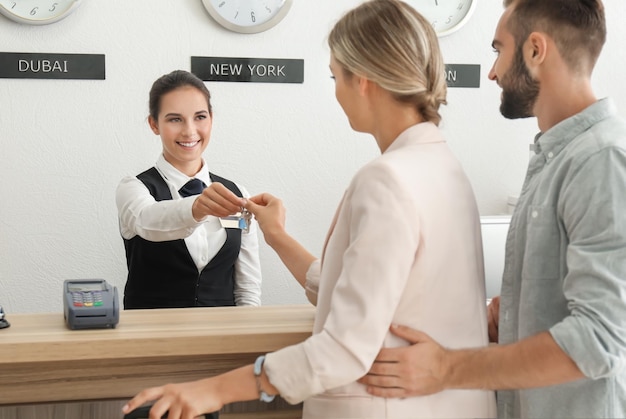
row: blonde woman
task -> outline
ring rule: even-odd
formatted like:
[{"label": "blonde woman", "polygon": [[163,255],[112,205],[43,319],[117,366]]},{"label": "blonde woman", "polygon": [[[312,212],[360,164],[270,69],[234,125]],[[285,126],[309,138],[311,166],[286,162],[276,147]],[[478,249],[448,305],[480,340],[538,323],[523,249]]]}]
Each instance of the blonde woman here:
[{"label": "blonde woman", "polygon": [[408,345],[390,332],[391,324],[407,324],[426,331],[449,347],[487,346],[486,309],[479,218],[471,185],[439,130],[439,108],[446,100],[445,70],[435,34],[429,23],[406,3],[394,0],[372,0],[357,7],[341,18],[329,35],[330,69],[336,84],[336,97],[354,130],[372,134],[382,154],[356,173],[337,209],[319,260],[288,235],[284,228],[284,210],[280,200],[266,193],[249,199],[245,207],[255,214],[266,240],[305,289],[309,298],[317,307],[313,336],[301,343],[258,358],[256,363],[219,376],[193,382],[144,390],[125,406],[126,412],[148,401],[158,399],[150,412],[153,419],[169,410],[169,419],[188,418],[235,401],[268,398],[278,394],[293,404],[304,400],[303,419],[356,418],[476,418],[495,417],[494,393],[480,390],[452,390],[421,398],[388,399],[371,396],[357,380],[367,373],[381,348]]}]

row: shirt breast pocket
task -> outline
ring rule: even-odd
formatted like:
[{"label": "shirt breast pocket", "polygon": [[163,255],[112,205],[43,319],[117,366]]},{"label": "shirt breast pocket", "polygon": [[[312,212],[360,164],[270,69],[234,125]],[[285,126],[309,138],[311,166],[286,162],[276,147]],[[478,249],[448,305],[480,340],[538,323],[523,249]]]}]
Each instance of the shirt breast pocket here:
[{"label": "shirt breast pocket", "polygon": [[529,280],[553,279],[559,277],[561,264],[560,261],[561,247],[559,226],[555,208],[539,206],[530,206],[526,215],[527,225],[526,234],[525,253],[522,271],[522,278]]}]

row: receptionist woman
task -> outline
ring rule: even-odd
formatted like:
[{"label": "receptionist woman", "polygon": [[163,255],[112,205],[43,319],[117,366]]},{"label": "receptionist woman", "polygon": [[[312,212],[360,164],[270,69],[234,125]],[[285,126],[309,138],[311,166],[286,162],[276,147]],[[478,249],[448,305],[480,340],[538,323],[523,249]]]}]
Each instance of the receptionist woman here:
[{"label": "receptionist woman", "polygon": [[219,218],[239,212],[248,194],[242,186],[210,172],[203,155],[210,141],[213,116],[210,93],[202,81],[190,72],[178,70],[162,76],[153,83],[149,97],[149,126],[160,138],[163,150],[153,167],[136,176],[123,178],[117,189],[116,196],[120,228],[126,251],[128,274],[124,297],[124,309],[133,309],[207,306],[260,305],[261,277],[256,223],[252,223],[248,233],[236,228],[223,228]]},{"label": "receptionist woman", "polygon": [[280,201],[267,193],[251,198],[246,206],[256,217],[267,241],[306,290],[310,301],[317,306],[313,335],[302,343],[259,357],[256,363],[213,378],[144,390],[126,405],[126,411],[156,398],[150,418],[157,418],[168,409],[170,419],[187,418],[230,402],[278,394],[293,404],[304,400],[303,419],[361,418],[475,418],[496,417],[494,392],[453,390],[433,396],[399,399],[387,399],[371,396],[357,380],[367,373],[381,347],[395,347],[408,344],[389,332],[393,323],[420,325],[452,347],[487,346],[486,310],[479,217],[471,185],[439,130],[439,107],[447,100],[444,66],[435,33],[429,22],[407,4],[396,0],[373,0],[362,3],[339,20],[329,35],[330,70],[335,81],[335,95],[354,130],[372,134],[382,154],[359,170],[349,184],[327,234],[320,260],[313,256],[284,231],[284,209]]}]

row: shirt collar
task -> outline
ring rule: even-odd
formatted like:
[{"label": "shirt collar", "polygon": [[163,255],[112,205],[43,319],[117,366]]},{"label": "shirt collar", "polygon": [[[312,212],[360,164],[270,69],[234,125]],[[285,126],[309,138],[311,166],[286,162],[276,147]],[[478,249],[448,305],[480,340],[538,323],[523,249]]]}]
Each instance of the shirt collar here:
[{"label": "shirt collar", "polygon": [[[179,171],[164,158],[163,154],[161,154],[158,159],[155,165],[159,172],[167,182],[174,186],[175,190],[180,190],[180,188],[192,178]],[[202,158],[202,166],[199,172],[192,177],[202,180],[208,186],[211,182],[208,167],[205,160]]]},{"label": "shirt collar", "polygon": [[562,121],[544,133],[538,133],[535,138],[535,144],[534,148],[535,154],[543,154],[550,159],[554,157],[570,143],[573,139],[577,137],[592,126],[605,119],[617,114],[617,110],[613,101],[609,98],[605,98],[597,101],[579,113]]}]

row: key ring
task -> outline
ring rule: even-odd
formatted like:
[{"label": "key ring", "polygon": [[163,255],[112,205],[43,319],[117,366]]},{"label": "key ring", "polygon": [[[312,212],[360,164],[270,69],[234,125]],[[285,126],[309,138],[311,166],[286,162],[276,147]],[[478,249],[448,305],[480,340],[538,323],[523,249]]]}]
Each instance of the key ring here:
[{"label": "key ring", "polygon": [[239,218],[239,227],[242,231],[244,234],[249,232],[250,227],[252,219],[252,215],[247,209],[243,208],[242,209],[241,214]]},{"label": "key ring", "polygon": [[241,229],[244,234],[249,232],[252,219],[252,215],[249,211],[244,208],[242,208],[240,212],[236,215],[232,215],[224,217],[220,217],[220,221],[223,228],[236,228]]}]

